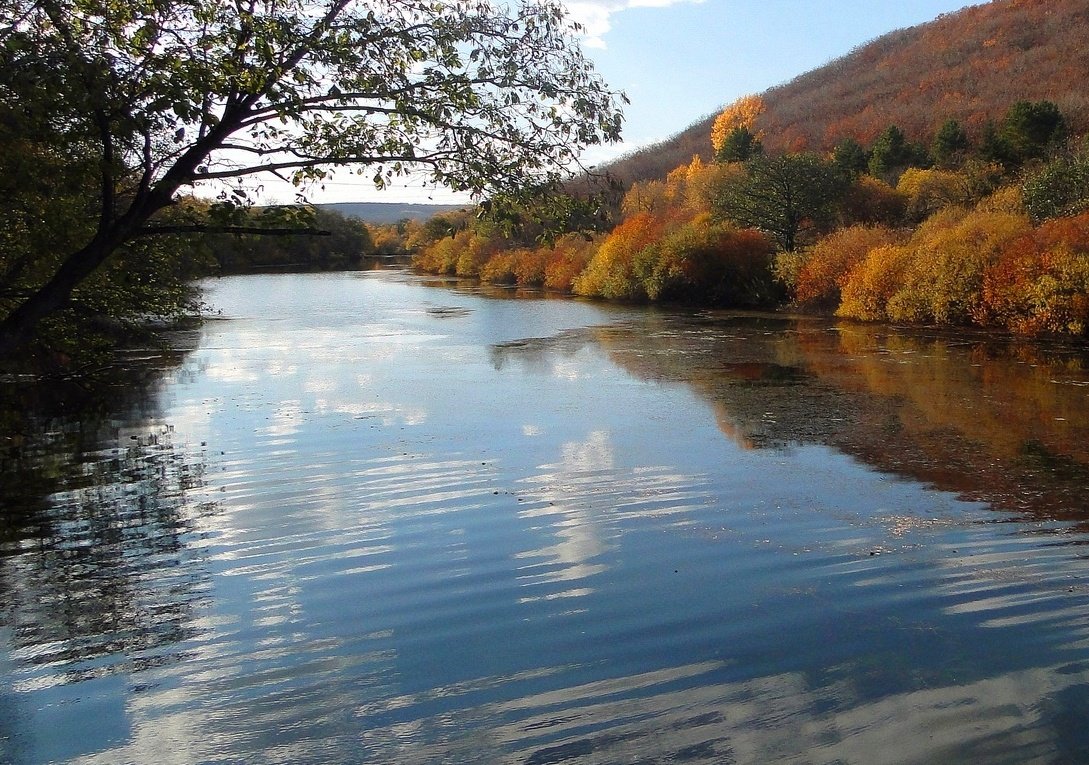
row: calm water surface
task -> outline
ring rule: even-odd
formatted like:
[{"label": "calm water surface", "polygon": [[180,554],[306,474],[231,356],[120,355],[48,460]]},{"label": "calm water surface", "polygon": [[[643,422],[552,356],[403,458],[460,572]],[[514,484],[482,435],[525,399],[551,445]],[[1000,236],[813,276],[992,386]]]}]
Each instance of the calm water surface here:
[{"label": "calm water surface", "polygon": [[8,379],[0,439],[0,761],[15,763],[763,763],[1086,762],[1089,751],[1089,357],[1074,348],[798,319],[620,308],[471,288],[387,272],[241,277],[210,282],[206,299],[222,313],[204,326],[194,351],[177,358],[134,358],[124,385],[104,392],[54,391]]}]

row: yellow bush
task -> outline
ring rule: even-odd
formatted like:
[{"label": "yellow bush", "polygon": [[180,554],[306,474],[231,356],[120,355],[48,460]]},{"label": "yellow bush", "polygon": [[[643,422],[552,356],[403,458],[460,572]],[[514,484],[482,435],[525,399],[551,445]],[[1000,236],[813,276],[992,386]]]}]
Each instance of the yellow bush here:
[{"label": "yellow bush", "polygon": [[876,247],[849,274],[841,287],[843,299],[837,314],[860,319],[959,324],[972,322],[981,299],[984,272],[1000,255],[1008,243],[1030,229],[1030,223],[1026,215],[977,209],[970,211],[953,207],[944,209],[927,219],[903,246]]},{"label": "yellow bush", "polygon": [[504,243],[498,236],[486,235],[475,232],[460,232],[453,238],[461,248],[455,268],[456,275],[463,277],[479,277],[482,268],[502,247]]},{"label": "yellow bush", "polygon": [[986,212],[1001,212],[1019,215],[1023,215],[1027,213],[1024,207],[1022,189],[1017,185],[1011,185],[998,189],[980,201],[977,206],[978,210]]},{"label": "yellow bush", "polygon": [[648,297],[653,300],[668,299],[696,300],[701,302],[736,307],[762,307],[777,301],[781,292],[774,283],[769,266],[773,247],[767,238],[755,230],[712,224],[706,215],[694,220],[677,224],[665,232],[658,241],[640,251],[635,258],[634,271]]},{"label": "yellow bush", "polygon": [[984,270],[996,260],[1009,242],[1029,230],[1031,225],[1027,216],[977,210],[965,215],[957,224],[945,229],[933,227],[917,234],[911,239],[912,258],[901,288],[890,298],[887,308],[889,318],[896,321],[969,324],[981,298]]},{"label": "yellow bush", "polygon": [[495,284],[514,284],[516,280],[514,271],[515,267],[516,251],[512,250],[505,250],[494,254],[480,268],[479,277],[482,281]]},{"label": "yellow bush", "polygon": [[899,287],[912,252],[908,246],[883,245],[870,250],[864,259],[851,269],[842,287],[840,306],[835,313],[839,316],[867,321],[882,321],[887,319],[886,307],[889,300]]},{"label": "yellow bush", "polygon": [[455,237],[446,237],[423,247],[413,256],[413,265],[422,270],[433,273],[446,274],[454,274],[460,257],[469,236],[469,232],[461,232]]},{"label": "yellow bush", "polygon": [[521,286],[527,286],[538,287],[544,284],[548,262],[551,253],[549,249],[539,247],[534,249],[522,248],[514,250],[514,264],[513,269],[516,283]]},{"label": "yellow bush", "polygon": [[935,169],[908,168],[901,176],[895,189],[906,199],[906,211],[911,220],[922,220],[943,208],[952,205],[963,205],[971,203],[967,179],[957,172]]}]

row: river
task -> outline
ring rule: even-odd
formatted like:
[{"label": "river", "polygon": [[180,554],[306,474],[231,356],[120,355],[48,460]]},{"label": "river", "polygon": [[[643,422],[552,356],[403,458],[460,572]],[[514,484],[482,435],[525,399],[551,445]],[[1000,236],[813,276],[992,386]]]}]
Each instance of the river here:
[{"label": "river", "polygon": [[22,764],[215,763],[1048,763],[1089,761],[1089,355],[1073,345],[1022,342],[992,335],[854,325],[825,319],[604,305],[388,271],[232,277],[209,281],[205,298],[215,311],[185,354],[134,354],[123,382],[105,392],[55,392],[17,380],[4,380],[0,534],[0,762]]}]

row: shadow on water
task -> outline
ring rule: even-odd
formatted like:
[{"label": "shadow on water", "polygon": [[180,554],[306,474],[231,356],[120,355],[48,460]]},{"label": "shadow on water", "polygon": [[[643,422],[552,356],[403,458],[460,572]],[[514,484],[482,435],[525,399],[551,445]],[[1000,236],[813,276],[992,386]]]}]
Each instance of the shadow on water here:
[{"label": "shadow on water", "polygon": [[207,573],[190,547],[202,516],[217,512],[214,503],[190,501],[204,483],[205,464],[202,453],[173,443],[173,429],[159,419],[157,395],[165,377],[178,369],[185,352],[136,353],[95,376],[35,379],[11,376],[0,383],[0,633],[6,632],[12,654],[24,666],[0,685],[0,761],[18,761],[17,752],[4,750],[18,740],[2,729],[8,725],[24,726],[17,696],[31,691],[80,685],[84,689],[56,706],[36,713],[40,750],[59,760],[124,735],[108,724],[118,716],[102,715],[102,725],[89,725],[77,735],[51,736],[50,715],[67,724],[71,720],[60,707],[86,700],[95,682],[119,676],[137,692],[143,671],[184,660],[174,646],[194,636],[193,611],[207,587]]}]

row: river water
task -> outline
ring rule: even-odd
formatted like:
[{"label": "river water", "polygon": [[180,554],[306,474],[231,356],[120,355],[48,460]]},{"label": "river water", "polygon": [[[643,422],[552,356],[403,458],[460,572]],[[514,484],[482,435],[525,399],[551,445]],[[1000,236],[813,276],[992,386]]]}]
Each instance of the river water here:
[{"label": "river water", "polygon": [[0,446],[0,761],[14,763],[797,763],[1085,762],[1089,749],[1089,356],[1072,346],[784,317],[618,307],[385,272],[232,277],[208,282],[206,300],[216,309],[189,353],[134,357],[122,383],[104,392],[58,392],[7,380]]}]

